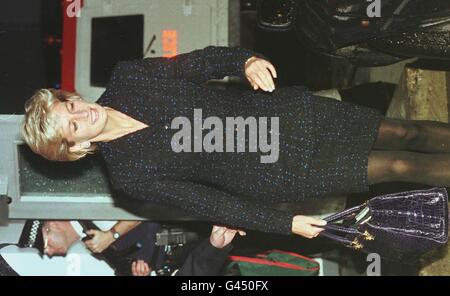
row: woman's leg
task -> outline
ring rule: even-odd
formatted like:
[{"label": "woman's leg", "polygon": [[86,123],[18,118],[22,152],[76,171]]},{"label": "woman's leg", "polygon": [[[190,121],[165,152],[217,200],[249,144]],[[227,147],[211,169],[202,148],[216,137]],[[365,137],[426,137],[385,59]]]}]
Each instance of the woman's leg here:
[{"label": "woman's leg", "polygon": [[431,153],[450,153],[450,124],[433,121],[407,120],[384,118],[381,121],[376,141],[375,141],[373,149],[390,150],[407,150]]},{"label": "woman's leg", "polygon": [[370,185],[384,182],[401,182],[416,183],[434,186],[441,186],[450,187],[450,154],[446,153],[436,154],[429,154],[404,151],[372,151],[369,156],[368,163],[368,182]]}]

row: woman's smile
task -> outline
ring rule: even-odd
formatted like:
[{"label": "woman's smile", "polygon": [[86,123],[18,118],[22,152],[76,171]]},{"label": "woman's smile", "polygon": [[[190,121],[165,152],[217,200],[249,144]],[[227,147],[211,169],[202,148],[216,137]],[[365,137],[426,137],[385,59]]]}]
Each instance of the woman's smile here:
[{"label": "woman's smile", "polygon": [[94,125],[98,120],[100,116],[99,112],[95,109],[94,108],[90,108],[90,116],[91,124]]}]

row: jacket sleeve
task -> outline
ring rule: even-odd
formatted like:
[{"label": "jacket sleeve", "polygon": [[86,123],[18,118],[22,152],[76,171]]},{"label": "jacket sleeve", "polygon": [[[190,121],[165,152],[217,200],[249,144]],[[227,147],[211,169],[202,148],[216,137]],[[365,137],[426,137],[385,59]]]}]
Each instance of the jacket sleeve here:
[{"label": "jacket sleeve", "polygon": [[250,50],[238,47],[228,47],[208,46],[208,47],[172,57],[168,58],[161,57],[157,58],[147,58],[140,60],[121,62],[116,66],[112,76],[127,76],[130,78],[139,77],[151,77],[169,79],[184,79],[195,83],[200,84],[212,79],[221,79],[226,76],[236,76],[245,77],[245,71],[244,67],[246,60],[253,56],[265,57]]},{"label": "jacket sleeve", "polygon": [[225,263],[232,248],[231,244],[221,249],[213,247],[207,238],[198,244],[189,254],[181,267],[176,274],[176,276],[216,276],[220,275],[220,273]]},{"label": "jacket sleeve", "polygon": [[125,183],[122,189],[125,193],[136,199],[142,200],[179,208],[194,216],[208,220],[212,222],[224,224],[238,228],[243,228],[265,232],[285,234],[291,234],[292,226],[293,214],[288,212],[280,211],[268,207],[262,203],[240,198],[217,189],[201,184],[186,181],[182,181],[162,180],[164,181],[146,182],[139,182]]}]

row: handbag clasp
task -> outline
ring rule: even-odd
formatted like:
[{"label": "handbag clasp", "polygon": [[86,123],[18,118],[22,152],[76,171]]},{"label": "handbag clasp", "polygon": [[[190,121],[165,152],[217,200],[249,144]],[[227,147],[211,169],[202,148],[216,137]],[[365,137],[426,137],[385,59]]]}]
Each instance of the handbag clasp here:
[{"label": "handbag clasp", "polygon": [[357,238],[356,238],[351,242],[351,246],[356,250],[362,249],[363,247],[363,245],[359,242]]},{"label": "handbag clasp", "polygon": [[364,239],[368,241],[372,241],[375,240],[375,236],[370,234],[366,229],[364,233],[363,232]]}]

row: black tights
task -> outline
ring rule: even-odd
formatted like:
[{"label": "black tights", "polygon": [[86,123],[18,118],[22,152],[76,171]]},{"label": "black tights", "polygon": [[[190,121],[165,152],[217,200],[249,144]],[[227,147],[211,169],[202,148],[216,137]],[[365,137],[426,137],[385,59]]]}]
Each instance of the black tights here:
[{"label": "black tights", "polygon": [[368,178],[369,184],[373,184],[385,182],[402,182],[417,183],[435,186],[441,186],[450,187],[450,124],[431,121],[408,120],[392,119],[384,118],[381,122],[378,135],[372,151],[369,156],[368,165]]}]

